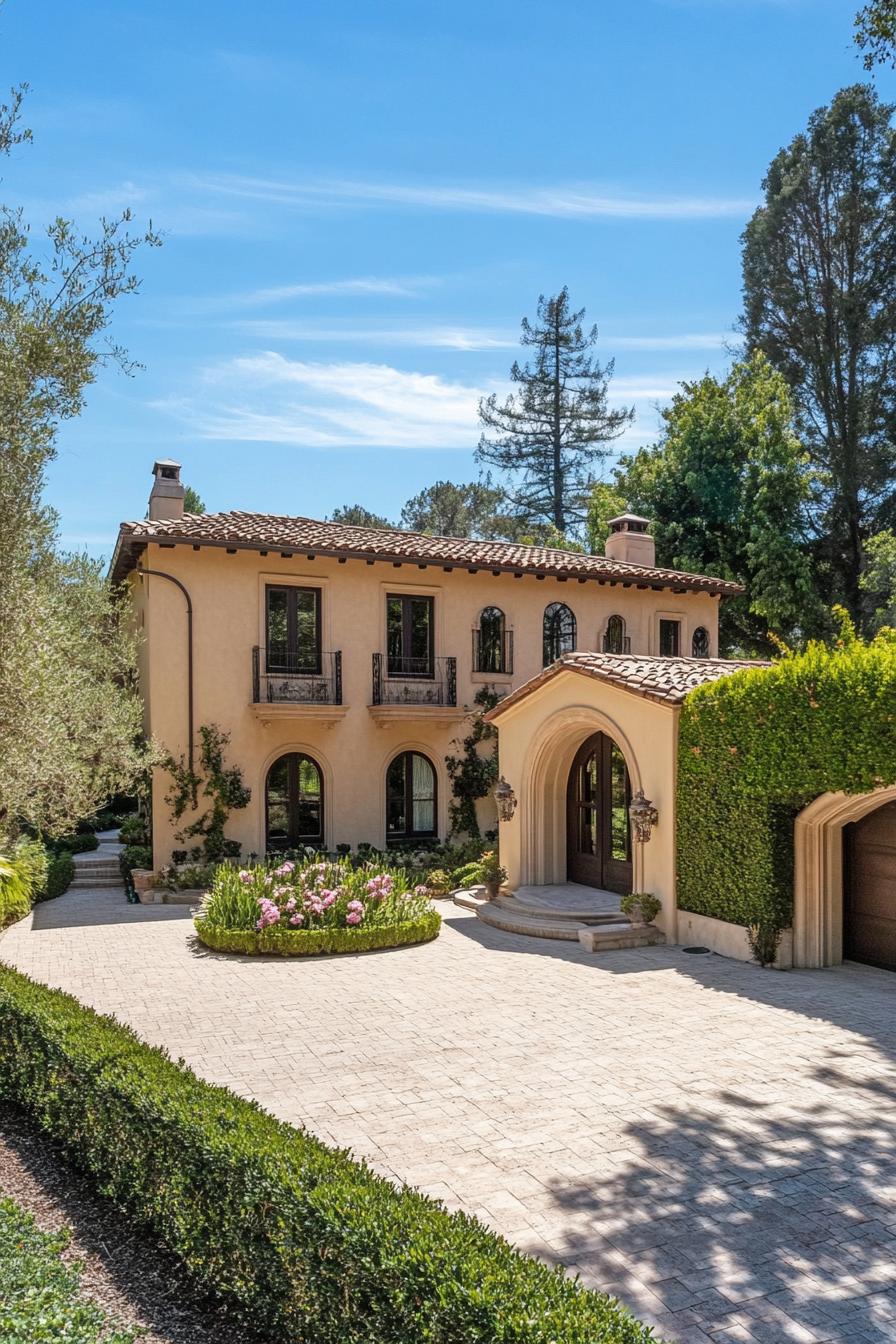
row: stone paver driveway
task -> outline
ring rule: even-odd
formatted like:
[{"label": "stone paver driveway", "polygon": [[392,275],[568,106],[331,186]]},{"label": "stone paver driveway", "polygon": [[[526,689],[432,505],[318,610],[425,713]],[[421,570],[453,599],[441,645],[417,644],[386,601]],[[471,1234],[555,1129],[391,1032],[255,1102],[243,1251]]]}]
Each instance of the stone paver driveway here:
[{"label": "stone paver driveway", "polygon": [[861,967],[782,974],[664,947],[591,956],[577,947],[499,933],[450,905],[440,940],[416,949],[315,961],[230,958],[197,950],[184,908],[127,906],[119,892],[71,892],[8,931],[0,942],[0,958],[128,1022],[203,1074],[371,1160],[376,1168],[475,1213],[524,1248],[577,1269],[586,1281],[616,1293],[666,1338],[687,1341],[896,1341],[896,1072],[896,977]]}]

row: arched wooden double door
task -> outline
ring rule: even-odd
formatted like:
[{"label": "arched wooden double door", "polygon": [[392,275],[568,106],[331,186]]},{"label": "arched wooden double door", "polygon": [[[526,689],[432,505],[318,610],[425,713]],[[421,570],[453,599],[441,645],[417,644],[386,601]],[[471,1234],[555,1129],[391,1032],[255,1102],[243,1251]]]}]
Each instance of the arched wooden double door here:
[{"label": "arched wooden double door", "polygon": [[598,733],[588,739],[577,752],[570,771],[567,794],[567,874],[568,880],[624,894],[632,890],[632,861],[629,814],[631,791],[625,759],[618,745],[607,735]]}]

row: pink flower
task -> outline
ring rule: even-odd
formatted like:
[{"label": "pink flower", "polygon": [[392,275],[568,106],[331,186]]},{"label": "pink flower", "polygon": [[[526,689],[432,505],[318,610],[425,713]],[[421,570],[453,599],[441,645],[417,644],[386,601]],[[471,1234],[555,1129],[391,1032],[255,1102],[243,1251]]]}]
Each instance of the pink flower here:
[{"label": "pink flower", "polygon": [[295,868],[295,864],[288,860],[275,870],[275,874],[279,876],[287,876],[293,872]]},{"label": "pink flower", "polygon": [[296,905],[296,901],[294,897],[290,897],[287,901],[285,907],[286,911],[290,912],[295,910]]},{"label": "pink flower", "polygon": [[252,880],[252,876],[247,870],[241,870],[238,874],[238,878],[241,883],[246,884],[250,883]]},{"label": "pink flower", "polygon": [[362,918],[362,914],[356,910],[347,912],[346,921],[347,925],[356,925],[360,923]]},{"label": "pink flower", "polygon": [[348,901],[347,910],[357,912],[363,914],[364,910],[364,906],[362,902],[358,900],[353,900],[349,902]]},{"label": "pink flower", "polygon": [[414,894],[421,897],[429,894],[427,886],[422,884],[420,884],[414,887]]},{"label": "pink flower", "polygon": [[304,921],[304,917],[300,912],[292,915],[289,921],[290,925],[294,926],[300,926]]}]

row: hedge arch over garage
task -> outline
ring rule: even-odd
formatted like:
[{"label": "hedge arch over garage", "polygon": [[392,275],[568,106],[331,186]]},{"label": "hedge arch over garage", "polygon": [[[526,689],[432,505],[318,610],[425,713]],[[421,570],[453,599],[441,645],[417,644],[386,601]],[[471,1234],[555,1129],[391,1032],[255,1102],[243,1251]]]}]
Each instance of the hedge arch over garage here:
[{"label": "hedge arch over garage", "polygon": [[739,924],[773,924],[781,929],[792,924],[794,880],[794,819],[805,806],[824,793],[864,794],[896,782],[896,632],[887,629],[870,642],[859,641],[845,615],[840,613],[841,637],[833,648],[814,642],[802,654],[787,654],[771,666],[741,671],[692,691],[682,707],[679,733],[677,851],[679,908]]}]

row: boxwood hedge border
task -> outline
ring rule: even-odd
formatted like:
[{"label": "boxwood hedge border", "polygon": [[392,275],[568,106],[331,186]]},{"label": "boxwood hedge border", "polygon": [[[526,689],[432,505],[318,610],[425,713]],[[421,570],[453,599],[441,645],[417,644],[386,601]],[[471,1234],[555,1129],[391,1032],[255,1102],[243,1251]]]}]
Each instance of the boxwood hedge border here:
[{"label": "boxwood hedge border", "polygon": [[679,735],[677,809],[677,887],[679,908],[738,924],[787,928],[793,920],[794,821],[800,810],[824,792],[866,793],[896,781],[896,633],[886,630],[869,643],[857,639],[849,623],[842,618],[841,638],[834,647],[812,642],[803,653],[786,655],[769,667],[740,671],[693,690],[682,705]]},{"label": "boxwood hedge border", "polygon": [[94,1180],[99,1191],[153,1229],[205,1289],[227,1302],[275,1344],[549,1344],[649,1344],[654,1334],[608,1296],[587,1290],[556,1269],[527,1257],[472,1217],[446,1211],[438,1202],[408,1187],[397,1187],[359,1162],[220,1087],[206,1083],[162,1051],[141,1042],[130,1029],[0,963],[0,1097],[25,1109]]},{"label": "boxwood hedge border", "polygon": [[284,956],[304,956],[363,952],[417,944],[434,939],[440,931],[441,915],[433,909],[416,920],[395,924],[353,928],[283,929],[276,926],[261,931],[217,928],[199,916],[193,920],[197,936],[203,944],[216,951],[249,954],[274,954]]}]

